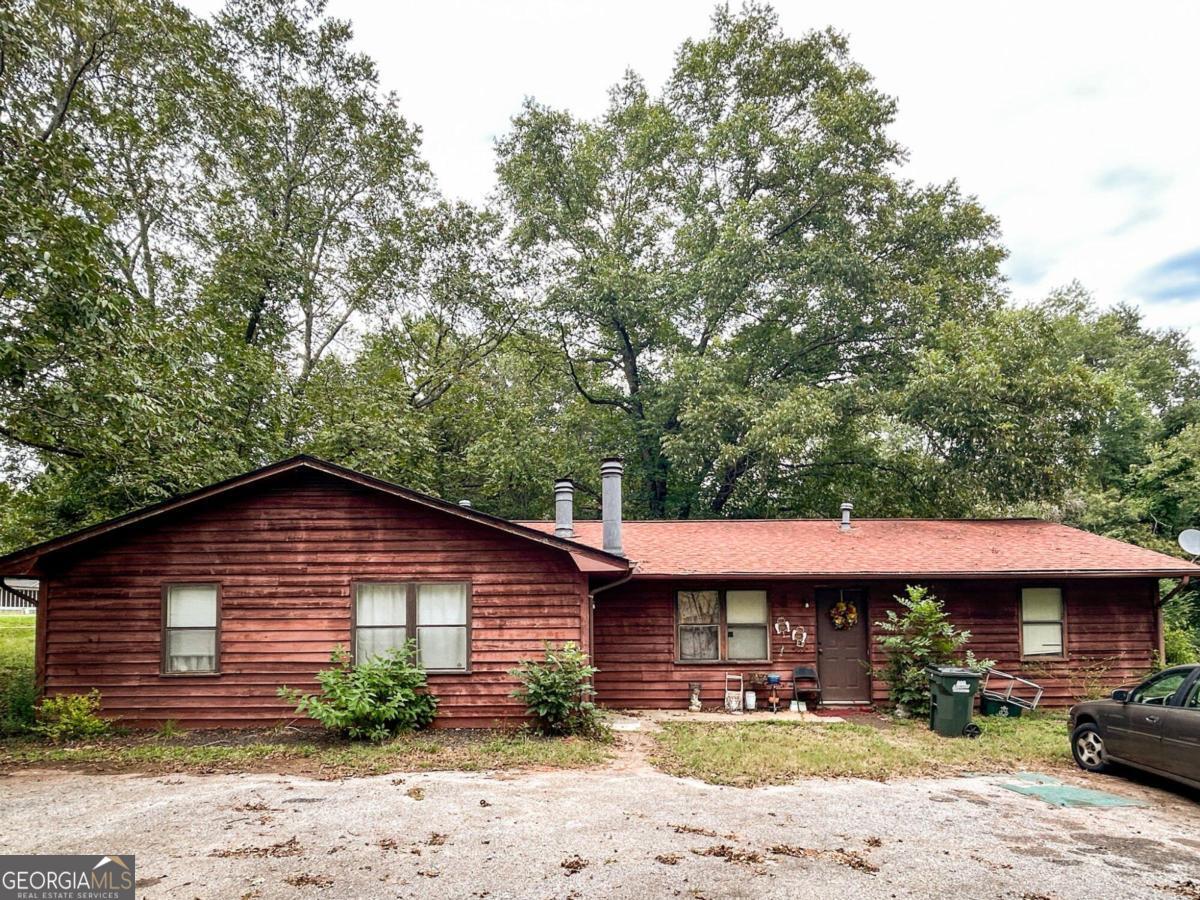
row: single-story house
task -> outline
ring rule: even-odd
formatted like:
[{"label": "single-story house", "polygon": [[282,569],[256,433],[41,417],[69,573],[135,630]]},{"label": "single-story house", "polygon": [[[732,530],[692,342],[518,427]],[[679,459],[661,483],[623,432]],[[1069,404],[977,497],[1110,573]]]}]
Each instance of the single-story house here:
[{"label": "single-story house", "polygon": [[339,643],[360,658],[413,638],[440,702],[438,725],[489,726],[522,720],[507,671],[551,642],[575,641],[592,655],[600,704],[628,708],[684,708],[695,683],[706,706],[721,704],[725,674],[788,673],[797,665],[817,668],[828,704],[868,704],[887,695],[869,666],[879,663],[873,628],[908,584],[927,585],[945,602],[956,625],[971,630],[974,653],[1046,686],[1045,703],[1061,704],[1145,673],[1163,642],[1158,578],[1200,575],[1199,565],[1075,529],[1039,520],[897,520],[853,518],[847,503],[841,520],[622,521],[620,460],[602,463],[603,521],[573,521],[573,485],[557,482],[555,521],[515,522],[429,496],[311,457],[299,456],[0,558],[0,580],[37,578],[37,681],[47,693],[102,691],[104,711],[134,725],[173,719],[188,727],[259,725],[292,718],[292,708],[276,695],[281,684],[306,689]]}]

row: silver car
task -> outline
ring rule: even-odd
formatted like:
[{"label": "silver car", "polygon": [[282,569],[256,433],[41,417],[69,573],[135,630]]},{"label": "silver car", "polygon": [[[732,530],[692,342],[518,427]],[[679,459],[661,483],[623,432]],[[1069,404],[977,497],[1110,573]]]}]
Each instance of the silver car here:
[{"label": "silver car", "polygon": [[1133,689],[1114,691],[1110,699],[1085,702],[1070,708],[1071,745],[1074,759],[1081,768],[1093,772],[1104,772],[1111,763],[1124,764],[1200,788],[1200,664],[1170,668],[1155,674]]}]

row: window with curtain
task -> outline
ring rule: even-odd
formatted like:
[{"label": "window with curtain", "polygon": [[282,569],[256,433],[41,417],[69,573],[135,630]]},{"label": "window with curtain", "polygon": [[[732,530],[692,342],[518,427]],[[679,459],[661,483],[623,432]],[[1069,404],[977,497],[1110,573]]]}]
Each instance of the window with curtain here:
[{"label": "window with curtain", "polygon": [[360,583],[356,586],[355,633],[355,661],[359,663],[402,647],[408,639],[408,588],[408,584]]},{"label": "window with curtain", "polygon": [[421,663],[428,670],[465,670],[467,666],[467,585],[460,583],[428,583],[417,585],[416,596],[417,603],[416,634]]},{"label": "window with curtain", "polygon": [[1063,636],[1064,607],[1061,588],[1023,588],[1021,595],[1022,646],[1024,656],[1063,656],[1065,650]]},{"label": "window with curtain", "polygon": [[163,671],[170,673],[213,673],[218,671],[218,589],[216,585],[171,585],[166,588],[164,619],[164,654]]},{"label": "window with curtain", "polygon": [[429,671],[465,671],[468,667],[468,584],[459,582],[449,583],[357,583],[355,595],[355,661],[360,662],[401,647],[409,640],[416,640],[419,662]]},{"label": "window with curtain", "polygon": [[708,661],[731,660],[756,661],[769,659],[768,614],[767,592],[762,590],[699,590],[677,592],[676,612],[678,657],[682,661]]}]

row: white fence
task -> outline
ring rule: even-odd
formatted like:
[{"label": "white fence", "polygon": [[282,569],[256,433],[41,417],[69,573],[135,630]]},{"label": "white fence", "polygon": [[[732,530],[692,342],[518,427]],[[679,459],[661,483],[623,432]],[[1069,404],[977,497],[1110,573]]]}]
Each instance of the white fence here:
[{"label": "white fence", "polygon": [[36,610],[36,600],[38,588],[38,581],[13,579],[5,580],[0,579],[0,614],[34,614]]}]

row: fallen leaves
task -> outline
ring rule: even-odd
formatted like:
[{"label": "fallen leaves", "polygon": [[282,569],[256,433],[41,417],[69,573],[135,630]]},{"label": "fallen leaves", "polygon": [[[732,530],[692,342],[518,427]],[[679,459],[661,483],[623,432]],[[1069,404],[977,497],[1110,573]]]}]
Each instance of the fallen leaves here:
[{"label": "fallen leaves", "polygon": [[560,865],[566,872],[568,877],[581,871],[589,865],[590,861],[581,857],[577,854],[561,861]]},{"label": "fallen leaves", "polygon": [[765,860],[763,854],[759,851],[751,849],[744,850],[725,844],[721,844],[699,849],[693,849],[692,853],[703,856],[724,858],[727,862],[743,864],[761,863]]},{"label": "fallen leaves", "polygon": [[266,847],[246,847],[224,850],[213,850],[209,856],[220,858],[276,858],[298,856],[303,852],[297,838],[293,836],[289,840]]},{"label": "fallen leaves", "polygon": [[301,873],[296,875],[286,877],[284,880],[289,884],[296,887],[307,886],[315,887],[319,889],[326,889],[332,886],[334,882],[331,877],[323,875],[305,873]]},{"label": "fallen leaves", "polygon": [[787,844],[776,844],[767,849],[773,854],[801,858],[824,858],[863,872],[873,874],[879,872],[879,867],[870,862],[862,852],[843,848],[827,849],[806,848]]}]

